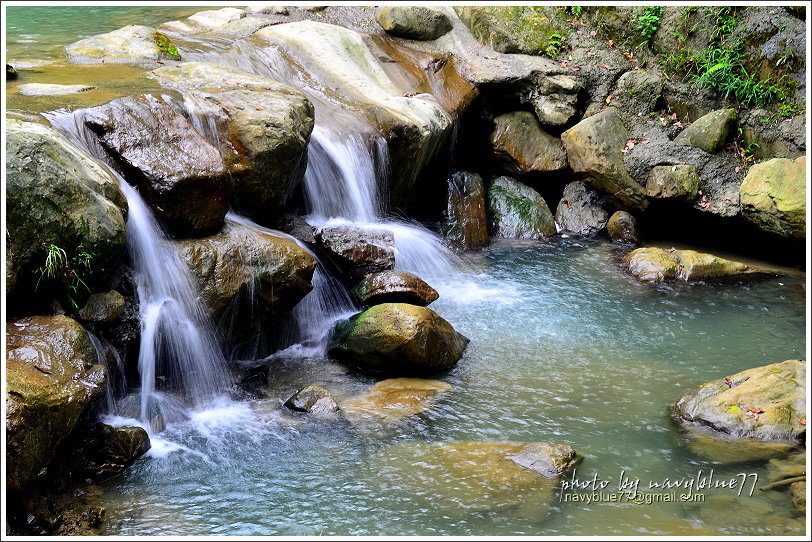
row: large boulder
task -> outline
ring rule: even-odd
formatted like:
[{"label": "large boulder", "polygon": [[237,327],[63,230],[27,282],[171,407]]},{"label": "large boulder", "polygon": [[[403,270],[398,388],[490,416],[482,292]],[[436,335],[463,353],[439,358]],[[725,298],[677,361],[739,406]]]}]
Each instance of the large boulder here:
[{"label": "large boulder", "polygon": [[269,319],[294,307],[312,288],[311,282],[316,264],[314,257],[288,236],[261,231],[229,220],[220,232],[210,237],[174,241],[179,253],[190,269],[205,307],[212,316],[221,320],[228,340],[238,342],[258,332]]},{"label": "large boulder", "polygon": [[454,8],[458,16],[480,42],[489,45],[501,53],[519,53],[529,55],[544,55],[554,36],[562,37],[568,35],[568,25],[553,6],[460,6]]},{"label": "large boulder", "polygon": [[454,244],[466,250],[474,250],[481,249],[489,243],[488,227],[488,220],[486,212],[484,183],[480,175],[465,171],[459,171],[452,174],[448,181],[448,202],[446,214],[447,221],[445,228],[446,237]]},{"label": "large boulder", "polygon": [[552,511],[558,503],[557,491],[561,486],[561,476],[578,463],[580,457],[570,446],[545,442],[459,442],[429,443],[412,441],[396,444],[383,450],[379,457],[376,471],[380,482],[405,491],[414,499],[426,499],[425,506],[441,510],[452,517],[474,513],[478,514],[498,511],[531,521],[538,521]]},{"label": "large boulder", "polygon": [[622,152],[627,143],[629,133],[622,122],[616,109],[611,107],[603,111],[587,118],[568,130],[562,133],[562,141],[566,150],[570,167],[582,176],[584,180],[601,191],[610,202],[624,209],[642,211],[649,205],[644,190],[629,174],[625,167]]},{"label": "large boulder", "polygon": [[721,109],[709,113],[698,119],[679,134],[673,141],[678,144],[696,147],[712,154],[721,150],[731,131],[736,126],[737,114],[735,109]]},{"label": "large boulder", "polygon": [[8,256],[7,277],[10,263],[13,283],[30,287],[29,295],[33,289],[38,267],[44,271],[49,245],[63,250],[66,259],[60,272],[68,274],[82,253],[90,254],[90,274],[85,274],[83,269],[77,268],[80,278],[92,288],[117,267],[125,245],[126,200],[115,178],[78,147],[56,131],[44,125],[7,118],[6,173],[6,219]]},{"label": "large boulder", "polygon": [[21,490],[51,461],[59,443],[70,434],[80,416],[93,400],[103,397],[105,392],[105,369],[99,363],[96,351],[87,333],[76,321],[64,316],[46,317],[36,316],[12,321],[6,324],[6,371],[7,395],[6,434],[7,438],[6,461],[6,488],[12,492]]},{"label": "large boulder", "polygon": [[672,412],[681,423],[700,424],[734,437],[755,439],[792,441],[797,439],[805,433],[806,399],[806,373],[805,362],[796,360],[787,361],[754,368],[704,384],[682,396],[672,407]]},{"label": "large boulder", "polygon": [[392,269],[395,264],[394,237],[390,230],[376,229],[363,229],[345,226],[323,227],[316,235],[318,246],[327,254],[329,259],[336,267],[342,278],[348,282],[355,283],[370,274]]},{"label": "large boulder", "polygon": [[635,118],[657,110],[657,104],[662,94],[663,86],[663,79],[653,70],[632,70],[626,72],[618,79],[616,89],[611,100],[612,105],[628,117]]},{"label": "large boulder", "polygon": [[555,220],[560,230],[586,236],[597,234],[606,228],[609,217],[605,200],[598,191],[581,181],[576,181],[565,185],[563,196],[556,209]]},{"label": "large boulder", "polygon": [[338,101],[362,112],[367,122],[370,136],[382,134],[387,141],[391,165],[389,193],[391,205],[403,207],[415,195],[414,186],[426,167],[437,156],[451,132],[452,118],[433,95],[414,92],[424,84],[427,77],[434,77],[434,70],[420,70],[420,77],[415,78],[407,69],[396,81],[389,76],[380,58],[367,45],[363,34],[341,27],[310,20],[270,26],[257,31],[248,41],[260,47],[276,46],[294,66],[296,71],[305,71],[315,83],[316,90],[329,101]]},{"label": "large boulder", "polygon": [[116,291],[110,291],[91,295],[83,308],[79,310],[79,315],[82,320],[86,321],[102,323],[108,323],[114,321],[124,312],[125,306],[125,299],[123,295]]},{"label": "large boulder", "polygon": [[190,120],[183,115],[179,104],[166,96],[144,95],[117,99],[104,105],[85,110],[84,122],[120,167],[127,181],[138,186],[140,192],[160,218],[177,234],[203,235],[219,230],[230,205],[231,187],[225,166],[218,150],[196,131]]},{"label": "large boulder", "polygon": [[701,253],[691,250],[670,250],[653,247],[646,247],[636,249],[625,256],[623,261],[632,275],[645,282],[656,282],[664,280],[677,279],[688,281],[760,272],[759,270],[742,263],[729,260],[707,253]]},{"label": "large boulder", "polygon": [[114,31],[89,37],[66,46],[67,57],[70,62],[80,64],[137,62],[153,62],[172,60],[180,60],[181,56],[177,48],[166,35],[149,27],[138,25],[129,25]]},{"label": "large boulder", "polygon": [[362,305],[369,306],[385,303],[407,303],[425,307],[440,297],[437,291],[415,274],[406,271],[388,270],[369,275],[354,287],[352,292]]},{"label": "large boulder", "polygon": [[89,478],[95,481],[102,481],[118,475],[131,465],[151,448],[150,438],[146,430],[138,426],[115,426],[104,423],[93,423],[77,431],[71,437],[72,456],[60,459],[61,467],[68,470],[71,476],[81,479]]},{"label": "large boulder", "polygon": [[447,16],[442,12],[423,6],[386,6],[379,9],[375,16],[376,20],[386,32],[398,37],[419,40],[434,40],[451,30],[452,26]]},{"label": "large boulder", "polygon": [[651,169],[646,186],[646,195],[652,198],[682,198],[689,201],[696,199],[700,180],[696,168],[690,165],[679,164],[670,166],[656,166]]},{"label": "large boulder", "polygon": [[492,223],[494,237],[511,238],[524,238],[539,239],[553,236],[556,232],[555,220],[543,197],[531,188],[508,177],[499,177],[492,182],[488,190],[488,208]]},{"label": "large boulder", "polygon": [[565,151],[560,139],[542,130],[532,113],[524,111],[516,111],[499,116],[494,119],[494,130],[490,137],[496,158],[508,173],[519,174],[534,172],[550,172],[559,171],[567,167],[567,160]]},{"label": "large boulder", "polygon": [[385,423],[392,423],[428,410],[441,396],[451,390],[451,385],[441,381],[418,378],[391,378],[380,381],[360,394],[352,397],[342,403],[342,408],[353,423],[358,424],[363,421],[373,420]]},{"label": "large boulder", "polygon": [[314,123],[313,105],[300,91],[270,79],[237,69],[210,62],[188,62],[160,68],[151,73],[162,85],[186,92],[186,106],[195,109],[192,114],[203,114],[210,125],[214,126],[216,138],[233,183],[233,207],[267,225],[271,214],[282,206],[285,199],[302,179],[307,163],[307,146]]},{"label": "large boulder", "polygon": [[752,166],[741,185],[740,196],[743,217],[765,231],[784,237],[806,238],[806,168],[805,157],[801,157],[793,161],[783,158],[777,158]]},{"label": "large boulder", "polygon": [[447,321],[428,308],[402,303],[387,303],[374,306],[348,320],[338,323],[330,336],[329,354],[336,359],[366,372],[399,376],[426,375],[453,368],[461,357],[469,341],[466,337],[455,331]]}]

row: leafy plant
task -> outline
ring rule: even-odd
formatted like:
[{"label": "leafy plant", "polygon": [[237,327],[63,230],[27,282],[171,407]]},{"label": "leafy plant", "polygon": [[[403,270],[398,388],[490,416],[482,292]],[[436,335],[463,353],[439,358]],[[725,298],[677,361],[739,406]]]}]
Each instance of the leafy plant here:
[{"label": "leafy plant", "polygon": [[557,55],[560,51],[564,43],[564,36],[557,33],[553,33],[550,37],[547,47],[545,49],[545,53],[548,56],[553,57]]},{"label": "leafy plant", "polygon": [[181,57],[177,48],[167,36],[160,32],[155,32],[155,42],[161,53],[166,57],[172,60],[181,60]]},{"label": "leafy plant", "polygon": [[659,28],[664,11],[664,7],[660,6],[649,6],[644,9],[638,17],[638,29],[646,42],[649,42],[653,37]]},{"label": "leafy plant", "polygon": [[75,311],[79,309],[77,299],[82,291],[91,292],[86,281],[92,271],[91,266],[93,255],[81,245],[77,248],[77,254],[69,257],[65,250],[54,244],[44,245],[45,251],[45,257],[43,265],[34,270],[38,277],[34,290],[38,290],[43,278],[67,290],[67,297]]},{"label": "leafy plant", "polygon": [[572,14],[575,18],[580,18],[583,12],[583,7],[581,6],[570,6],[569,9]]}]

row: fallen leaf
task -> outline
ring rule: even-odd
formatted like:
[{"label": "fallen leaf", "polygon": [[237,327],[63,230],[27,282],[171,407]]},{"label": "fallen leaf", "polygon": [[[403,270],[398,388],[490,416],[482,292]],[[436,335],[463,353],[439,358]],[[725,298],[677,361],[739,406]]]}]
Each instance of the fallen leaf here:
[{"label": "fallen leaf", "polygon": [[612,69],[611,66],[604,64],[602,64],[601,67],[607,69],[607,70],[611,70]]},{"label": "fallen leaf", "polygon": [[596,36],[596,30],[595,32],[594,30],[590,32],[590,37],[592,37]]},{"label": "fallen leaf", "polygon": [[613,97],[612,93],[611,95],[610,93],[605,100],[607,104],[610,103]]},{"label": "fallen leaf", "polygon": [[611,39],[606,42],[607,46],[611,47],[615,45],[615,42]]},{"label": "fallen leaf", "polygon": [[800,417],[802,418],[798,418],[798,420],[800,424],[805,426],[806,424],[806,418],[804,417]]},{"label": "fallen leaf", "polygon": [[586,55],[589,56],[594,56],[598,53],[592,52],[587,52]]}]

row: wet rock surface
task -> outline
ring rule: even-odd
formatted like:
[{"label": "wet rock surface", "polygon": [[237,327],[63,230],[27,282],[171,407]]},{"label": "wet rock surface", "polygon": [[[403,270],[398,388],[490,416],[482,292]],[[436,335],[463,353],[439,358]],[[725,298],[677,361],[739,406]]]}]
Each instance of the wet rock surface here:
[{"label": "wet rock surface", "polygon": [[441,381],[416,378],[391,378],[379,382],[363,392],[342,402],[342,408],[353,423],[360,424],[369,419],[385,423],[393,423],[408,417],[427,411],[438,399],[451,390],[451,386]]},{"label": "wet rock surface", "polygon": [[502,176],[492,182],[488,190],[488,209],[491,220],[493,236],[505,238],[522,238],[541,239],[552,236],[556,233],[555,220],[543,197],[531,188],[509,177]]},{"label": "wet rock surface", "polygon": [[322,414],[336,412],[340,409],[333,395],[324,387],[317,385],[308,385],[291,396],[284,404],[288,408],[292,410],[317,414]]},{"label": "wet rock surface", "polygon": [[740,188],[742,211],[743,217],[765,231],[784,237],[804,238],[806,234],[806,168],[805,157],[800,157],[794,161],[778,158],[754,165],[749,171]]},{"label": "wet rock surface", "polygon": [[439,293],[428,284],[415,274],[404,271],[389,270],[369,275],[354,287],[352,292],[362,305],[369,306],[385,303],[405,303],[422,306],[426,306],[439,298]]},{"label": "wet rock surface", "polygon": [[358,315],[337,324],[330,337],[329,355],[365,372],[395,376],[428,375],[452,368],[462,356],[469,340],[458,332],[444,319],[428,308],[400,303],[386,303],[371,307]]},{"label": "wet rock surface", "polygon": [[447,222],[445,228],[446,237],[455,245],[468,250],[474,250],[481,249],[489,243],[488,225],[485,198],[485,187],[482,177],[478,174],[465,171],[452,173],[448,181],[448,201],[446,213]]},{"label": "wet rock surface", "polygon": [[691,250],[679,250],[648,247],[636,249],[624,257],[623,261],[630,273],[642,281],[647,282],[654,282],[677,279],[688,281],[739,275],[759,272],[759,270],[742,263],[729,260],[707,253],[701,253]]},{"label": "wet rock surface", "polygon": [[189,119],[185,117],[179,104],[164,96],[145,95],[118,99],[104,105],[86,110],[84,122],[114,159],[129,182],[138,186],[143,196],[166,225],[178,234],[204,235],[220,229],[231,202],[231,184],[227,178],[225,165],[218,150],[196,131]]},{"label": "wet rock surface", "polygon": [[123,312],[125,308],[125,299],[123,295],[116,291],[107,292],[91,295],[83,308],[79,310],[79,315],[82,320],[103,323],[108,323],[117,319]]},{"label": "wet rock surface", "polygon": [[806,382],[805,362],[796,360],[787,361],[754,368],[704,384],[677,400],[672,409],[674,416],[684,423],[700,424],[734,437],[764,440],[793,441],[805,432],[805,425],[801,423],[805,418],[806,402],[805,398]]},{"label": "wet rock surface", "polygon": [[105,389],[105,372],[87,333],[76,321],[64,316],[44,317],[39,315],[6,323],[6,347],[7,415],[6,419],[7,451],[6,488],[12,492],[24,489],[53,458],[57,445],[72,431],[80,416],[92,401],[103,396]]},{"label": "wet rock surface", "polygon": [[615,211],[607,222],[607,230],[610,237],[614,242],[635,245],[640,245],[640,235],[636,219],[630,214],[624,211]]},{"label": "wet rock surface", "polygon": [[595,235],[605,229],[609,218],[606,202],[599,192],[582,181],[576,181],[566,185],[563,196],[556,209],[555,219],[556,223],[561,230],[584,236]]},{"label": "wet rock surface", "polygon": [[395,263],[394,242],[393,234],[389,230],[371,229],[364,229],[342,226],[322,228],[316,235],[318,246],[324,250],[337,267],[344,279],[354,283],[364,278],[368,274],[384,271],[393,267]]}]

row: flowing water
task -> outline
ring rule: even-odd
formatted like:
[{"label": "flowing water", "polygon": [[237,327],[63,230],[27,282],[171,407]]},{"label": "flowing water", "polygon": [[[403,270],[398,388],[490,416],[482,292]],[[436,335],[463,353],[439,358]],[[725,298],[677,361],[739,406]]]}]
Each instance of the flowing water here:
[{"label": "flowing water", "polygon": [[[452,387],[421,413],[394,422],[340,415],[322,418],[289,412],[281,403],[304,385],[316,383],[329,387],[341,404],[373,385],[375,380],[353,373],[324,357],[324,336],[334,321],[355,309],[345,290],[319,266],[314,277],[314,289],[293,312],[292,346],[266,358],[271,374],[260,396],[219,396],[230,389],[216,335],[202,315],[186,271],[136,191],[121,182],[129,203],[128,246],[137,278],[142,320],[139,420],[109,415],[108,423],[150,425],[161,408],[172,412],[163,431],[151,433],[153,449],[121,476],[104,484],[105,535],[415,535],[804,534],[803,520],[792,514],[787,492],[735,493],[728,489],[705,490],[688,502],[627,503],[586,503],[563,500],[565,492],[534,487],[478,495],[475,476],[444,470],[426,455],[426,444],[462,441],[547,441],[571,444],[584,458],[575,472],[578,480],[607,480],[615,490],[621,474],[642,484],[702,476],[712,470],[717,478],[754,475],[763,486],[772,472],[765,461],[735,453],[708,455],[708,447],[696,446],[671,423],[667,405],[696,385],[758,365],[804,356],[805,308],[801,274],[788,270],[770,277],[738,279],[719,284],[641,285],[620,270],[618,249],[604,241],[499,242],[477,255],[454,256],[437,236],[419,224],[390,216],[386,210],[387,154],[382,140],[338,111],[313,88],[304,88],[316,105],[316,120],[303,187],[310,222],[319,227],[338,224],[390,229],[395,235],[397,267],[418,273],[442,294],[432,307],[472,341],[458,367],[437,377]],[[227,55],[203,49],[186,57],[199,60],[214,58],[300,86],[301,81],[269,51]],[[104,158],[73,115],[53,114],[48,118],[98,158]],[[219,134],[195,111],[201,105],[188,98],[184,103],[197,129],[213,142]],[[227,219],[262,229],[244,218],[231,214]],[[475,493],[476,507],[465,500]]]}]

